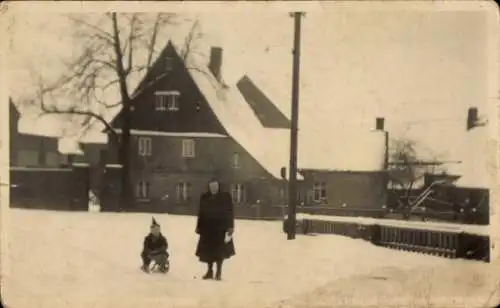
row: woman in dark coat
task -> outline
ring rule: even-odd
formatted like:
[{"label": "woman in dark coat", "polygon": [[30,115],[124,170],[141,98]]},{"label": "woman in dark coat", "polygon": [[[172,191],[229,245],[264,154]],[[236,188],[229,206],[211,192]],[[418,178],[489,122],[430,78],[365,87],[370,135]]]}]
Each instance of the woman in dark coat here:
[{"label": "woman in dark coat", "polygon": [[196,251],[196,255],[200,261],[207,264],[208,268],[207,272],[203,277],[205,280],[214,278],[213,267],[214,263],[217,265],[215,279],[221,280],[223,261],[235,255],[235,249],[232,237],[234,230],[234,221],[233,206],[231,197],[228,193],[221,190],[220,183],[216,180],[211,180],[209,184],[209,190],[201,195],[200,200],[196,232],[199,236],[199,239]]}]

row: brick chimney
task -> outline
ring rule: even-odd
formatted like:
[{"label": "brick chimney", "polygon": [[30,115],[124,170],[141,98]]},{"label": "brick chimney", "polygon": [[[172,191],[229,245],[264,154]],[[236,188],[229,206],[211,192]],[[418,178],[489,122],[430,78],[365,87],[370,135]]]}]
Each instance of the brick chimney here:
[{"label": "brick chimney", "polygon": [[222,56],[222,52],[223,52],[222,48],[218,47],[212,47],[210,53],[210,58],[209,62],[208,67],[213,74],[216,78],[216,79],[220,81],[221,80],[221,76]]},{"label": "brick chimney", "polygon": [[389,132],[385,130],[385,118],[381,117],[377,117],[376,120],[376,131],[383,132],[384,132],[384,165],[382,169],[387,170],[389,166]]},{"label": "brick chimney", "polygon": [[380,117],[376,118],[376,130],[383,131],[384,131],[385,121],[385,119]]}]

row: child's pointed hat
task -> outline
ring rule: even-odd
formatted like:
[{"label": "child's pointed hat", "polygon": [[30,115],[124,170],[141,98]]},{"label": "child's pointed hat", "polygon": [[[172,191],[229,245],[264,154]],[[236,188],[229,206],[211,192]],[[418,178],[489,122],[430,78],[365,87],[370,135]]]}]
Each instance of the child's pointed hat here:
[{"label": "child's pointed hat", "polygon": [[158,226],[160,226],[157,222],[153,216],[152,219],[151,228]]}]

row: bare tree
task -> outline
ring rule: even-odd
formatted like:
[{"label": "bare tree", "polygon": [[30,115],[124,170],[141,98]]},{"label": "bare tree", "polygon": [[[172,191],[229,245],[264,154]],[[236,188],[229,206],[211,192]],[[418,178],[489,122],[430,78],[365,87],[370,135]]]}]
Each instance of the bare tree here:
[{"label": "bare tree", "polygon": [[[434,174],[436,171],[436,167],[441,165],[445,162],[436,160],[428,161],[420,159],[417,154],[416,143],[414,140],[405,139],[401,140],[393,140],[392,151],[390,155],[389,172],[389,182],[391,186],[391,191],[393,194],[395,189],[401,192],[397,194],[398,209],[402,210],[404,219],[410,219],[412,211],[419,207],[422,202],[431,194],[434,187],[447,181],[447,179],[437,179],[430,183],[425,183],[425,186],[421,185],[426,174]],[[441,173],[444,177],[447,173]]]},{"label": "bare tree", "polygon": [[[110,143],[118,148],[118,159],[122,167],[121,181],[120,206],[128,206],[132,193],[130,177],[129,157],[132,101],[134,97],[150,85],[143,85],[137,89],[131,89],[131,81],[138,76],[146,76],[152,67],[157,56],[164,46],[159,38],[162,32],[166,27],[179,25],[180,22],[189,22],[175,14],[165,13],[152,14],[144,13],[121,13],[112,12],[103,14],[86,14],[82,17],[74,14],[67,16],[74,27],[73,39],[80,48],[76,57],[69,62],[65,62],[66,72],[55,81],[49,84],[39,76],[37,96],[31,103],[37,104],[43,114],[55,114],[68,116],[87,132],[94,124],[99,123],[104,126],[110,138]],[[185,60],[192,51],[195,40],[200,37],[198,24],[195,20],[183,47],[181,56]],[[111,124],[110,114],[116,114],[116,109],[121,111],[121,136],[117,133]],[[109,101],[107,94],[114,92],[114,97],[120,97],[115,101]]]}]

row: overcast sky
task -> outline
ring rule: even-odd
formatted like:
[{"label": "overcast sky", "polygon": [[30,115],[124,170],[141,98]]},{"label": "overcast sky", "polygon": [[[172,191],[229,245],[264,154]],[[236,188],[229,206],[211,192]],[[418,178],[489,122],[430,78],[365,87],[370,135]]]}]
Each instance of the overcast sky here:
[{"label": "overcast sky", "polygon": [[[465,151],[470,148],[464,128],[467,107],[478,106],[481,113],[488,114],[488,99],[496,97],[496,84],[491,85],[488,73],[488,64],[496,63],[491,54],[492,23],[497,22],[496,7],[483,2],[482,7],[444,6],[432,2],[420,7],[387,3],[377,5],[357,4],[311,4],[304,7],[308,15],[303,19],[301,55],[301,129],[327,129],[333,122],[373,128],[376,115],[387,118],[387,126],[393,135],[417,136],[423,146],[438,154],[452,151]],[[198,11],[192,11],[193,5],[162,4],[161,9],[184,10],[199,17],[205,42],[224,47],[223,73],[227,82],[233,83],[247,72],[268,94],[284,113],[289,114],[291,84],[293,21],[288,15],[289,8],[275,4],[254,6],[233,4],[222,7],[197,6]],[[72,55],[71,30],[58,14],[29,14],[25,8],[16,18],[15,26],[12,30],[11,51],[8,62],[11,69],[9,77],[12,96],[28,92],[31,84],[23,69],[28,66],[57,75],[57,57]],[[182,37],[184,29],[169,29]]]}]

